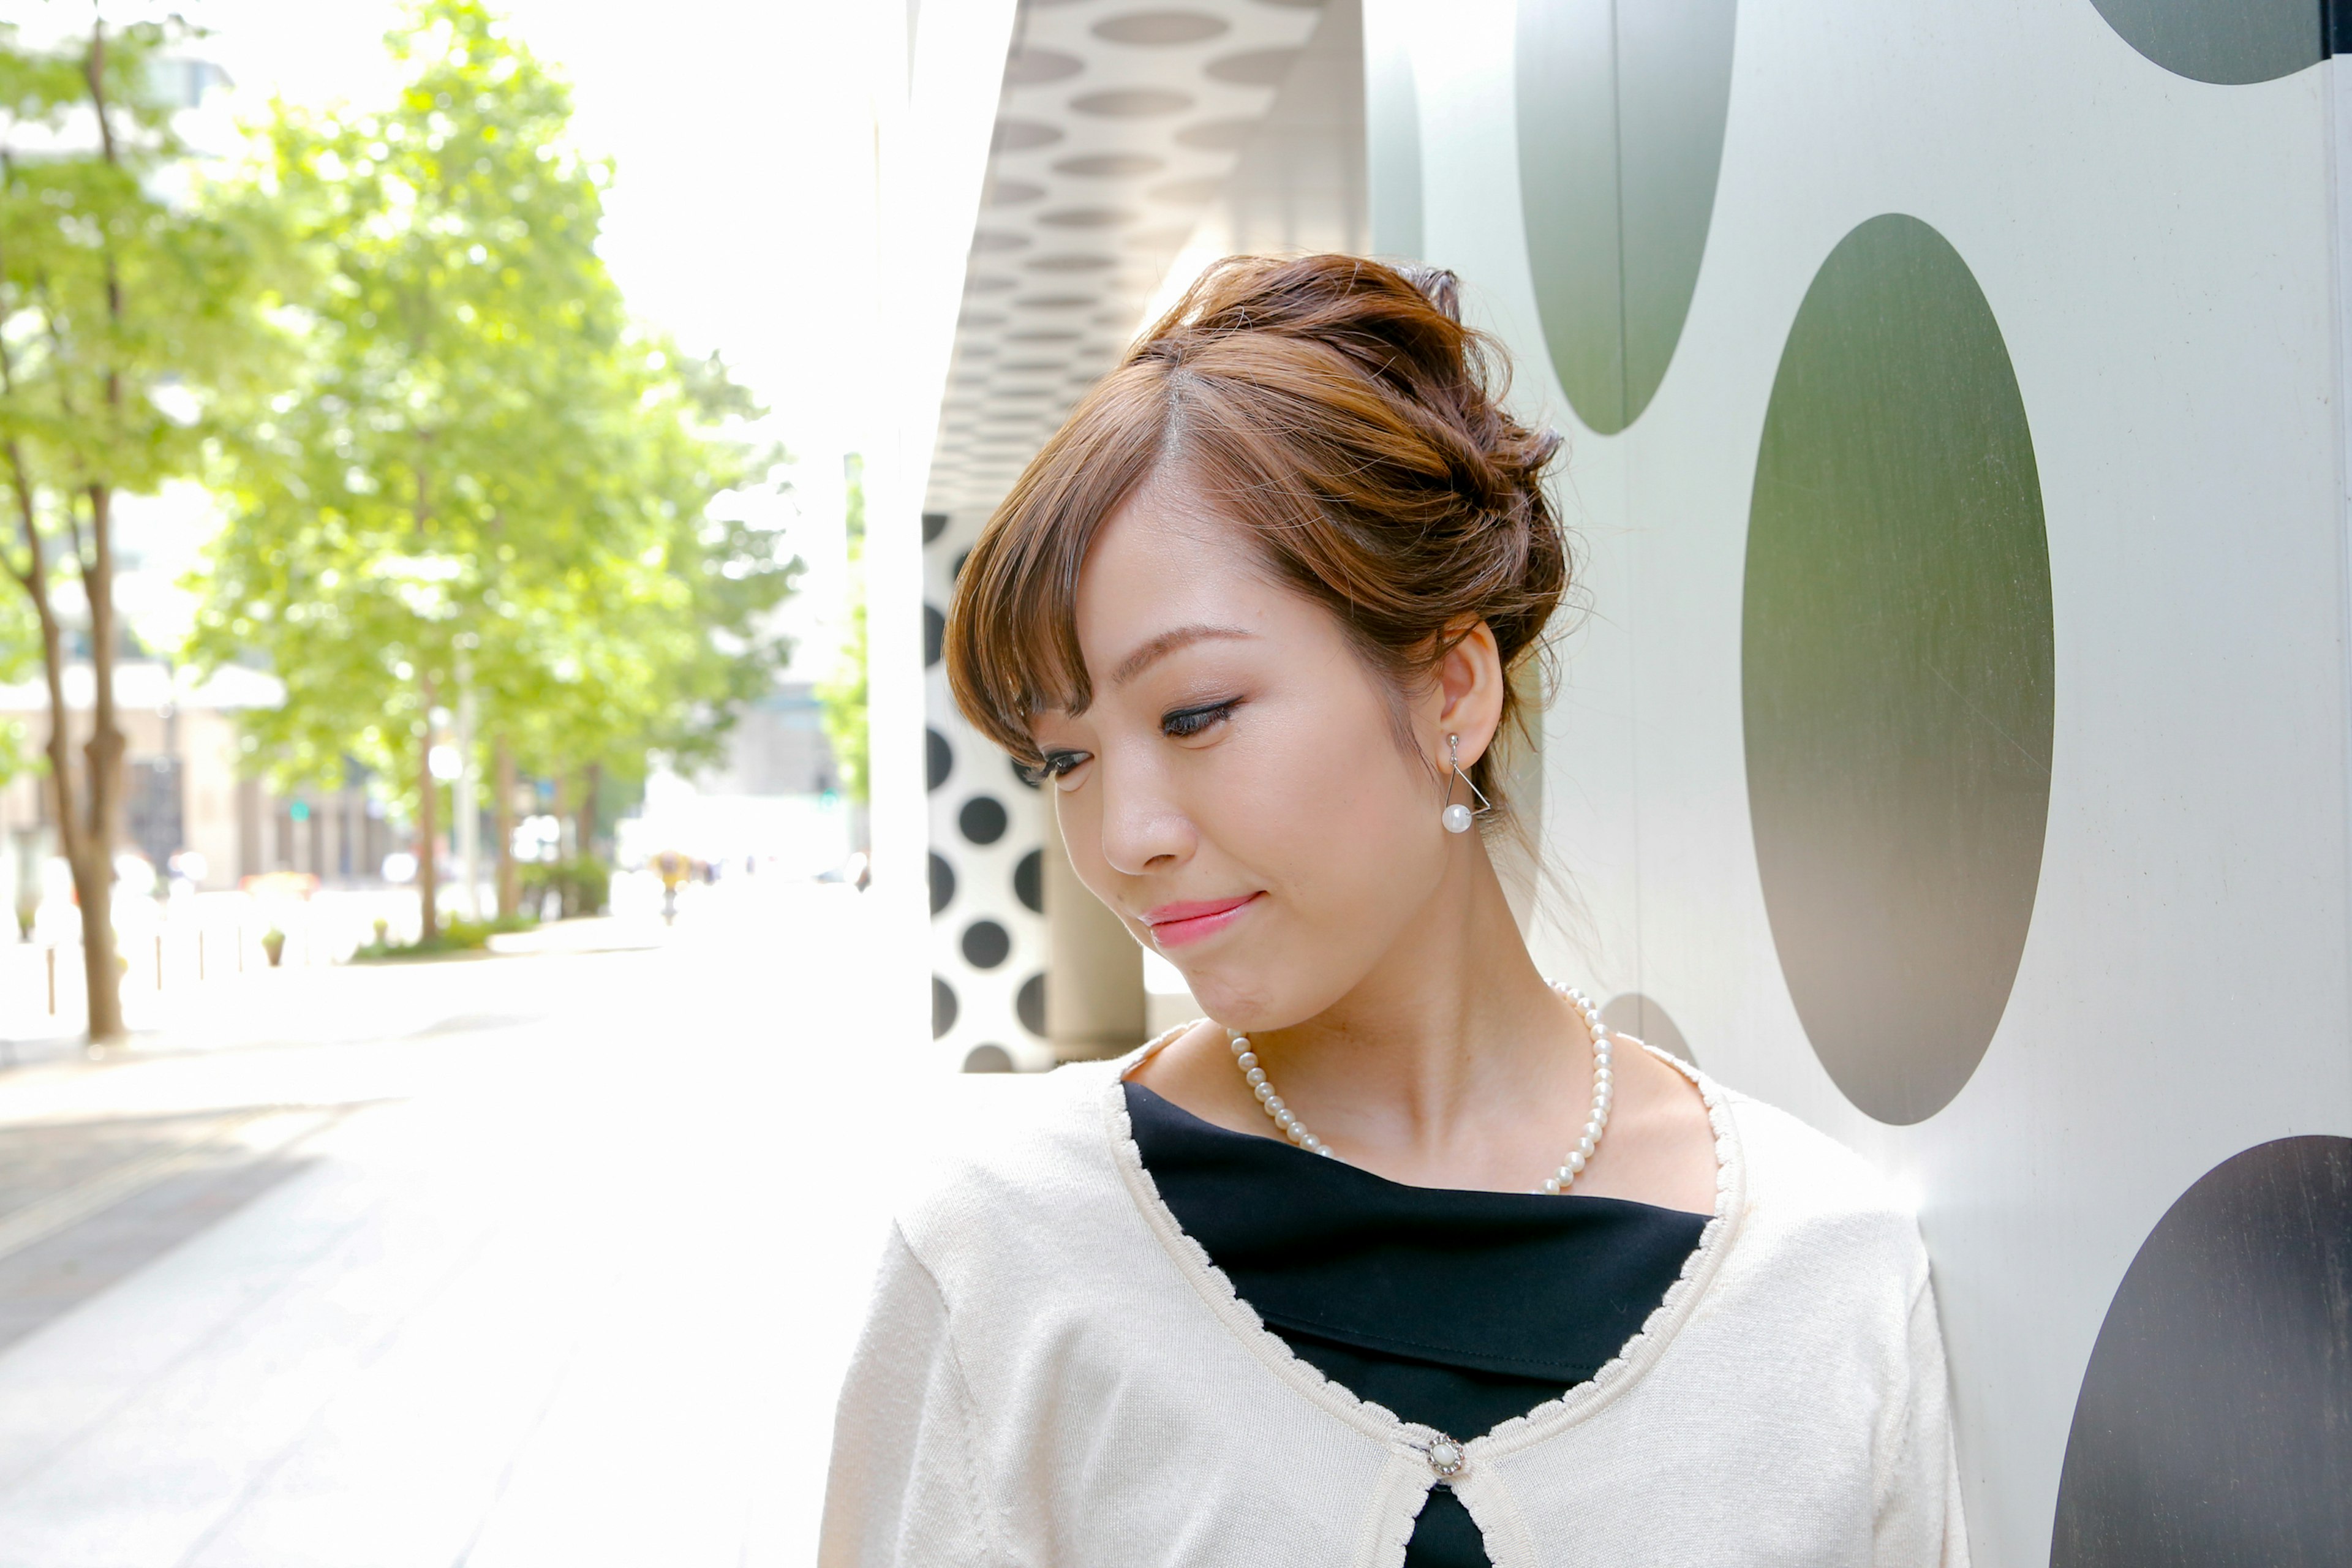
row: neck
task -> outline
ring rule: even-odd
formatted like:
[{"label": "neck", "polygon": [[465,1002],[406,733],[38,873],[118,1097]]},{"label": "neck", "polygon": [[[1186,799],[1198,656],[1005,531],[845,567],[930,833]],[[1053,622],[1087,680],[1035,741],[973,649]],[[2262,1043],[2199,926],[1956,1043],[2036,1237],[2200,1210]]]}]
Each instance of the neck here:
[{"label": "neck", "polygon": [[1435,1158],[1478,1139],[1480,1128],[1523,1101],[1530,1089],[1561,1074],[1587,1072],[1580,1056],[1561,1049],[1570,1031],[1566,1008],[1536,970],[1485,846],[1471,838],[1404,934],[1337,1005],[1296,1026],[1253,1035],[1254,1045],[1286,1095],[1317,1107],[1317,1131],[1376,1143],[1415,1158]]}]

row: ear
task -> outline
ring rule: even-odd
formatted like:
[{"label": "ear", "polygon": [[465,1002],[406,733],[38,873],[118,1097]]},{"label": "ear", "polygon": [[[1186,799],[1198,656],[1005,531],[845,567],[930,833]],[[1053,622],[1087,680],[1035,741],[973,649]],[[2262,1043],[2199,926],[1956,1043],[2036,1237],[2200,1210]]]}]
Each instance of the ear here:
[{"label": "ear", "polygon": [[1433,753],[1442,771],[1446,754],[1445,735],[1458,737],[1460,765],[1466,770],[1483,755],[1495,737],[1504,706],[1506,679],[1497,643],[1489,626],[1482,620],[1465,628],[1448,628],[1453,644],[1438,663],[1433,696],[1436,733]]}]

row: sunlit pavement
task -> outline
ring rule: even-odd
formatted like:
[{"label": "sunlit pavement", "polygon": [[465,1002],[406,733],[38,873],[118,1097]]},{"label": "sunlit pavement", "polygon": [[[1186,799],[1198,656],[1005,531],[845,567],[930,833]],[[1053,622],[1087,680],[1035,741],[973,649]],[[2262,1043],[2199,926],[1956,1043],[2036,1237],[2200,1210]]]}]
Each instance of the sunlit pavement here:
[{"label": "sunlit pavement", "polygon": [[424,966],[317,970],[248,988],[120,1061],[40,1064],[0,1074],[0,1565],[191,1565],[804,1563],[811,1561],[835,1391],[862,1305],[888,1194],[932,1117],[960,1114],[1017,1084],[919,1075],[909,1043],[877,1039],[860,1015],[878,974],[862,898],[842,888],[697,889],[675,931],[625,921],[554,931],[536,953]]}]

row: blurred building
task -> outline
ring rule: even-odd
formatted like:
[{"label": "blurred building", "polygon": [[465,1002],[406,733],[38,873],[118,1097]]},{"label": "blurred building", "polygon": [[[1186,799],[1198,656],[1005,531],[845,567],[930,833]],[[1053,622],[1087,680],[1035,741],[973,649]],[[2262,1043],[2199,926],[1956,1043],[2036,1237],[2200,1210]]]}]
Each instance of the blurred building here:
[{"label": "blurred building", "polygon": [[730,731],[719,763],[684,776],[664,768],[647,779],[643,805],[615,825],[615,858],[625,867],[640,866],[652,855],[673,849],[727,870],[803,877],[836,869],[846,860],[858,837],[855,808],[842,795],[840,772],[812,682],[788,680],[742,711]]},{"label": "blurred building", "polygon": [[[189,872],[203,889],[234,888],[243,877],[280,870],[310,873],[331,884],[379,883],[384,857],[408,847],[406,830],[387,821],[362,787],[278,795],[243,772],[239,714],[278,703],[281,688],[272,677],[231,666],[201,681],[154,660],[134,660],[116,668],[116,700],[126,743],[121,819],[116,826],[116,854],[137,854],[156,869]],[[39,679],[0,687],[0,721],[16,726],[26,768],[0,790],[0,849],[19,868],[55,854],[55,793],[42,763],[50,722],[46,685]],[[69,732],[79,767],[94,692],[90,668],[78,662],[68,668],[64,686],[74,727]]]}]

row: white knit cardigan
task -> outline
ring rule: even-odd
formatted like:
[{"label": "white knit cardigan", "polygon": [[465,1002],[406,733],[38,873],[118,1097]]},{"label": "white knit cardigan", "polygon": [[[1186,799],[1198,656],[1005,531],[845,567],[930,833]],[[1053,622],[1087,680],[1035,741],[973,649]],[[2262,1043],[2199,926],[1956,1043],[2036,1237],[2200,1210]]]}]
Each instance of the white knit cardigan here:
[{"label": "white knit cardigan", "polygon": [[[1139,1054],[1058,1069],[1011,1127],[996,1123],[898,1218],[839,1407],[819,1560],[824,1568],[1397,1568],[1435,1476],[1427,1450],[1439,1435],[1331,1384],[1265,1327],[1160,1200],[1131,1136],[1119,1082]],[[1484,1535],[1494,1568],[1966,1565],[1940,1334],[1916,1220],[1857,1157],[1790,1117],[1694,1074],[1717,1133],[1717,1207],[1677,1280],[1638,1332],[1591,1382],[1468,1441],[1453,1485]]]}]

